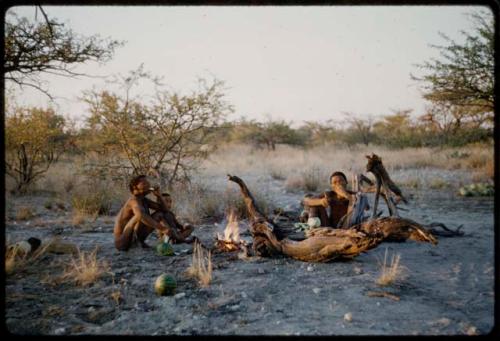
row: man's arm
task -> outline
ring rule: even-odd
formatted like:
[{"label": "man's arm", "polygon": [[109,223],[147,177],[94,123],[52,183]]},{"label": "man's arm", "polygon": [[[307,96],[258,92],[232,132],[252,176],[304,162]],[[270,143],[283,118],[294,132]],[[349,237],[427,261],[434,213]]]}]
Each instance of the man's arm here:
[{"label": "man's arm", "polygon": [[352,191],[348,190],[344,186],[340,185],[335,185],[334,188],[333,188],[338,197],[343,198],[349,200],[351,200],[353,195],[357,194],[356,193]]},{"label": "man's arm", "polygon": [[164,202],[162,201],[164,200],[161,196],[156,198],[159,200],[156,202],[147,198],[144,198],[147,203],[148,207],[156,211],[167,212],[166,206]]},{"label": "man's arm", "polygon": [[180,224],[177,219],[175,215],[175,213],[174,215],[172,211],[173,220],[177,228],[182,229],[184,228],[184,225]]},{"label": "man's arm", "polygon": [[317,196],[311,197],[305,197],[303,200],[303,204],[306,206],[319,206],[328,207],[328,201],[325,194],[324,193],[322,194]]},{"label": "man's arm", "polygon": [[139,216],[140,222],[149,227],[157,229],[161,231],[165,231],[167,227],[162,223],[160,223],[156,221],[152,218],[148,212],[144,212],[144,210],[137,200],[132,200],[131,203],[131,208],[135,216]]}]

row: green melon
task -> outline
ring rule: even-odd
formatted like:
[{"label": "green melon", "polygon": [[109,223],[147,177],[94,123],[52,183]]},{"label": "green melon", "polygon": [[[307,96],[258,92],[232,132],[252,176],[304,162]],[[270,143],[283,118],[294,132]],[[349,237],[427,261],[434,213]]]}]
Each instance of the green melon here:
[{"label": "green melon", "polygon": [[166,274],[162,274],[156,279],[154,287],[156,294],[160,296],[169,295],[173,295],[175,292],[177,285],[176,281],[174,277]]},{"label": "green melon", "polygon": [[166,242],[160,242],[156,247],[156,251],[158,255],[167,256],[172,256],[174,255],[174,251],[172,246],[170,243]]}]

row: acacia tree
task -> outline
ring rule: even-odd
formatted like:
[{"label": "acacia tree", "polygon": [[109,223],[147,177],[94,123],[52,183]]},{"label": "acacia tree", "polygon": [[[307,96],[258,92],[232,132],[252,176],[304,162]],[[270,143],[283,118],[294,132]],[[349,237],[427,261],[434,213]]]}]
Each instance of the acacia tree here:
[{"label": "acacia tree", "polygon": [[318,145],[324,145],[330,142],[332,142],[338,139],[339,131],[335,126],[333,120],[330,119],[323,123],[312,121],[305,121],[300,130],[306,132],[308,139],[308,144],[313,146]]},{"label": "acacia tree", "polygon": [[94,166],[101,168],[113,169],[126,174],[135,173],[147,174],[153,171],[170,184],[177,180],[189,180],[190,172],[198,166],[198,162],[207,154],[206,144],[208,135],[214,127],[218,126],[227,114],[232,111],[232,107],[224,100],[223,82],[218,80],[209,83],[200,78],[197,90],[188,95],[183,95],[158,88],[150,104],[146,103],[137,96],[133,97],[129,94],[132,88],[140,79],[151,78],[140,69],[130,73],[128,77],[122,77],[121,84],[125,91],[122,95],[105,91],[87,91],[82,99],[89,105],[91,115],[87,122],[88,130],[93,133],[95,141],[92,149],[103,149],[105,155],[116,155],[118,151],[127,161],[128,165],[122,164],[118,158],[107,158]]},{"label": "acacia tree", "polygon": [[365,118],[356,117],[353,113],[343,113],[345,120],[349,125],[347,130],[347,134],[348,140],[358,143],[360,142],[367,146],[368,146],[370,142],[373,142],[375,135],[373,131],[374,118],[370,116]]},{"label": "acacia tree", "polygon": [[12,177],[16,182],[16,191],[21,192],[25,192],[34,181],[43,175],[65,150],[64,146],[68,140],[68,135],[64,132],[65,125],[65,121],[63,117],[57,114],[51,109],[46,109],[26,107],[17,107],[6,113],[5,126],[5,154],[6,174]]},{"label": "acacia tree", "polygon": [[253,144],[256,148],[261,148],[265,146],[268,150],[276,151],[276,145],[282,143],[280,144],[298,145],[302,146],[306,144],[307,136],[292,128],[289,123],[283,120],[273,120],[269,115],[265,122],[258,122],[255,120],[247,120],[243,118],[234,125],[232,134],[234,139]]},{"label": "acacia tree", "polygon": [[89,61],[104,62],[109,60],[112,56],[116,47],[123,44],[115,40],[103,39],[96,35],[89,37],[80,36],[55,19],[50,19],[40,5],[39,8],[46,20],[41,22],[31,22],[25,17],[20,17],[10,10],[7,14],[5,24],[4,75],[5,79],[18,85],[32,87],[42,92],[51,98],[52,97],[40,77],[43,74],[50,74],[68,77],[82,76],[74,70],[74,66]]},{"label": "acacia tree", "polygon": [[440,51],[440,58],[427,61],[416,66],[428,72],[422,76],[412,76],[412,78],[423,83],[424,97],[428,100],[450,106],[466,107],[475,115],[481,114],[492,121],[494,106],[494,24],[492,13],[475,13],[470,15],[471,19],[474,24],[474,29],[472,33],[462,31],[464,42],[458,43],[442,33],[440,34],[446,42],[447,46],[432,46]]},{"label": "acacia tree", "polygon": [[413,141],[415,138],[415,128],[410,117],[412,109],[393,109],[391,115],[386,115],[380,120],[374,123],[373,127],[373,131],[379,141],[384,144],[394,147],[402,147],[409,146],[414,143],[419,141]]}]

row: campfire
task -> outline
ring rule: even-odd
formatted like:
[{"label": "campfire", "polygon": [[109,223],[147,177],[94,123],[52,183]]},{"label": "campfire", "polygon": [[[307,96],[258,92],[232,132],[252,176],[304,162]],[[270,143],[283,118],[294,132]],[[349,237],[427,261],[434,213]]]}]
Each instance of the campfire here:
[{"label": "campfire", "polygon": [[214,249],[220,252],[230,252],[245,249],[246,245],[245,241],[240,240],[239,228],[239,224],[236,212],[235,210],[230,210],[227,219],[227,224],[225,228],[223,237],[220,233],[217,233],[216,240],[215,239]]}]

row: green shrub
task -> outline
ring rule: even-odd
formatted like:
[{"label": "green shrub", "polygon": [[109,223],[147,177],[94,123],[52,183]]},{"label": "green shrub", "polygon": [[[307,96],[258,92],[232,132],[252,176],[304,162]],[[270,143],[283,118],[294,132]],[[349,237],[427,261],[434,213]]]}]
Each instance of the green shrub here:
[{"label": "green shrub", "polygon": [[467,196],[465,197],[474,196],[494,196],[494,187],[492,184],[486,183],[474,183],[461,187],[459,190],[459,194],[462,196]]}]

